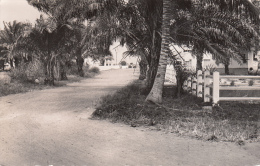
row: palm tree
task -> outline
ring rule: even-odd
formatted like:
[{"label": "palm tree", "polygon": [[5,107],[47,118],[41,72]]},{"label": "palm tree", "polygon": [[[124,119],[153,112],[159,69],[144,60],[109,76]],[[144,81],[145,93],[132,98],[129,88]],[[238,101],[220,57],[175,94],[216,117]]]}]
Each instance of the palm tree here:
[{"label": "palm tree", "polygon": [[[169,13],[171,8],[169,7],[172,2],[173,6],[177,0],[173,1],[169,0],[163,0],[163,4],[164,2],[163,11],[162,42],[161,53],[158,70],[156,75],[155,82],[151,91],[148,96],[147,95],[146,101],[150,101],[156,103],[161,103],[162,101],[162,94],[164,79],[166,68],[167,62],[167,58],[169,39],[169,32],[171,18],[175,19],[176,15],[172,17]],[[228,11],[234,14],[237,14],[238,17],[243,18],[247,18],[251,20],[256,23],[259,21],[259,12],[257,8],[250,2],[247,0],[227,1],[223,1],[205,0],[207,1],[203,1],[203,5],[214,4],[215,2],[215,4],[220,6],[221,11]],[[173,9],[177,9],[175,7],[174,5]],[[208,44],[209,49],[211,45]],[[211,50],[214,51],[214,49]]]},{"label": "palm tree", "polygon": [[173,4],[175,3],[171,4],[170,0],[163,0],[163,10],[162,29],[162,34],[161,51],[160,55],[159,64],[156,77],[152,88],[146,99],[146,101],[150,101],[156,103],[161,103],[162,101],[162,97],[163,87],[164,83],[168,57],[169,49],[170,28],[171,13],[170,12],[171,7],[176,7],[171,5],[175,5]]},{"label": "palm tree", "polygon": [[[83,20],[82,15],[86,14],[90,17],[93,15],[91,11],[85,13],[82,8],[90,4],[83,1],[79,1],[84,5],[82,6],[75,6],[76,1],[70,1],[66,0],[60,1],[40,1],[28,0],[29,4],[30,4],[46,14],[47,14],[48,18],[46,21],[42,21],[42,28],[43,35],[46,35],[47,37],[48,48],[48,63],[46,63],[47,67],[45,68],[50,71],[45,73],[48,75],[46,80],[50,80],[51,84],[55,83],[53,80],[54,75],[52,74],[55,67],[58,74],[58,79],[67,79],[66,75],[65,68],[69,55],[69,54],[73,53],[77,55],[76,57],[80,76],[83,76],[82,72],[83,60],[81,52],[81,47],[80,45],[82,24],[85,18]],[[83,13],[79,13],[80,10]],[[75,50],[72,46],[75,46]]]},{"label": "palm tree", "polygon": [[[4,22],[4,28],[1,32],[0,30],[0,44],[6,48],[4,51],[6,57],[10,62],[11,67],[14,67],[13,64],[14,61],[17,68],[19,64],[19,60],[22,58],[19,56],[20,49],[18,49],[19,45],[21,44],[23,39],[27,34],[28,30],[29,30],[31,25],[27,23],[23,23],[15,21],[11,22],[13,23],[9,22],[10,23]],[[15,58],[15,62],[14,60]]]},{"label": "palm tree", "polygon": [[249,21],[245,18],[239,18],[231,13],[227,11],[225,13],[221,11],[214,5],[203,6],[198,4],[195,9],[191,11],[188,17],[185,14],[178,18],[171,28],[171,34],[173,41],[177,41],[184,44],[189,43],[192,47],[192,51],[197,58],[197,70],[202,70],[202,63],[203,53],[208,52],[212,54],[214,59],[227,65],[229,63],[229,59],[233,58],[240,62],[241,62],[241,55],[243,55],[245,51],[249,51],[252,46],[253,46],[251,40],[259,36],[256,30],[256,26]]},{"label": "palm tree", "polygon": [[[111,6],[109,1],[98,1],[100,0],[92,1],[87,2],[83,0],[65,0],[49,1],[45,1],[27,0],[29,4],[35,7],[39,10],[45,13],[54,24],[56,29],[53,29],[53,31],[49,31],[52,35],[57,36],[64,36],[58,41],[54,40],[58,42],[56,46],[60,46],[59,48],[66,48],[71,50],[66,52],[72,53],[76,55],[76,59],[78,67],[79,76],[83,76],[83,71],[82,69],[84,60],[82,56],[87,51],[83,49],[88,46],[82,47],[85,46],[81,43],[84,43],[82,34],[83,24],[84,21],[93,17],[97,15],[98,12],[102,12],[105,6]],[[56,57],[61,60],[63,59],[61,54],[57,55],[56,53]],[[62,61],[58,61],[58,62],[62,68]],[[59,52],[64,52],[60,49],[59,49]],[[66,40],[65,36],[69,36]],[[73,45],[76,48],[72,48]],[[55,52],[58,53],[57,49]],[[52,38],[53,40],[56,38]],[[60,69],[63,71],[65,70]]]}]

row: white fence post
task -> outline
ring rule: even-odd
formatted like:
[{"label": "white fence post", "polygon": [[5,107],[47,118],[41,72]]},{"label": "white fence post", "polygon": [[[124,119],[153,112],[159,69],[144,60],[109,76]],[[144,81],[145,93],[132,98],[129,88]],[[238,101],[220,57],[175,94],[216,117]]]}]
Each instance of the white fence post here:
[{"label": "white fence post", "polygon": [[203,85],[202,78],[202,71],[200,70],[198,70],[197,75],[197,97],[201,97],[202,99],[203,95],[203,90],[202,83]]},{"label": "white fence post", "polygon": [[204,74],[204,102],[210,102],[210,86],[209,88],[210,82],[210,77],[209,79],[210,72],[209,71],[205,71]]},{"label": "white fence post", "polygon": [[217,104],[219,100],[219,72],[214,72],[213,75],[213,104]]},{"label": "white fence post", "polygon": [[196,96],[197,84],[197,79],[194,77],[192,77],[192,90],[191,88],[192,92],[193,93],[191,94]]}]

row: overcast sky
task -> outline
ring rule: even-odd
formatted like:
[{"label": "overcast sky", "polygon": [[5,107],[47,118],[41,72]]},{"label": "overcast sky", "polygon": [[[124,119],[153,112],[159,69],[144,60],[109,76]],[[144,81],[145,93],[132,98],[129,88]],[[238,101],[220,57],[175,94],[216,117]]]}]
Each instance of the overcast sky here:
[{"label": "overcast sky", "polygon": [[37,17],[38,19],[40,15],[40,14],[37,9],[29,5],[26,0],[0,0],[0,29],[3,29],[3,21],[8,22],[15,20],[22,22],[28,21],[32,23],[34,23]]}]

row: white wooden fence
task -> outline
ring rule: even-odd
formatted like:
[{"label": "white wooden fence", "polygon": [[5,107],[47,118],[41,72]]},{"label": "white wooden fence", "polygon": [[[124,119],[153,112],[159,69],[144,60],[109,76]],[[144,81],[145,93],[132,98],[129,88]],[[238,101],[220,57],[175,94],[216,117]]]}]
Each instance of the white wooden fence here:
[{"label": "white wooden fence", "polygon": [[[219,75],[219,72],[215,72],[211,76],[209,71],[205,71],[203,75],[202,71],[198,71],[196,77],[190,77],[185,81],[184,86],[184,90],[188,91],[194,95],[195,95],[204,99],[204,102],[211,102],[211,100],[213,104],[217,104],[220,101],[229,101],[250,100],[260,100],[260,96],[258,97],[220,97],[220,90],[260,90],[260,76],[255,76],[247,75],[249,76],[229,75]],[[249,83],[244,80],[249,80],[247,79],[254,80],[254,86],[249,86]],[[242,82],[240,81],[243,80]]]}]

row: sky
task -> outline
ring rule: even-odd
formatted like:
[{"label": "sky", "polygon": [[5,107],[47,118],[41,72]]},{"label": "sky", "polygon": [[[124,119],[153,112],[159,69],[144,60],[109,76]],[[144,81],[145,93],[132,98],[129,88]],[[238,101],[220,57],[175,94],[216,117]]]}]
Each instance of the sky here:
[{"label": "sky", "polygon": [[27,1],[25,0],[0,0],[0,29],[3,29],[3,21],[7,22],[11,22],[14,20],[21,21],[19,22],[24,22],[28,21],[32,23],[34,23],[36,19],[40,17],[40,12],[35,8],[29,5]]}]

